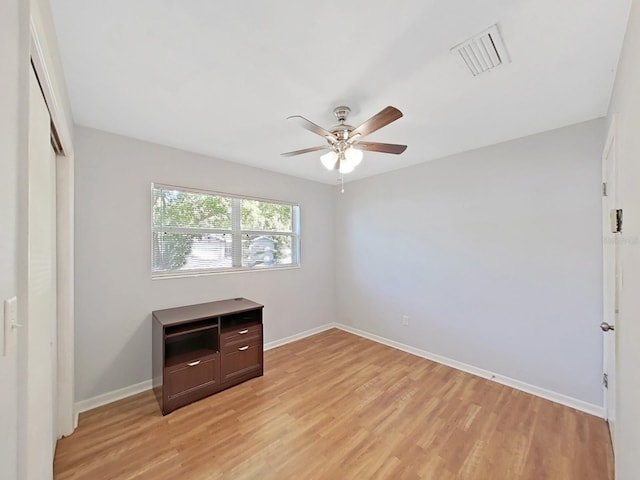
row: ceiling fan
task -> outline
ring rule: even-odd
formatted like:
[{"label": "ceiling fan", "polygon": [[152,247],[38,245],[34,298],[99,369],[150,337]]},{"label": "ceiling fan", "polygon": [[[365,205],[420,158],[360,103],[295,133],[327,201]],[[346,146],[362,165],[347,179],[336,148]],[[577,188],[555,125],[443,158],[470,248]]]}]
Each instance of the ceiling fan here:
[{"label": "ceiling fan", "polygon": [[321,156],[321,162],[329,170],[339,170],[341,174],[350,173],[363,159],[363,150],[383,153],[400,154],[406,150],[406,145],[362,141],[364,137],[395,121],[403,116],[402,112],[393,106],[388,106],[357,127],[352,126],[345,123],[351,109],[346,106],[337,106],[333,112],[339,123],[327,130],[299,115],[291,116],[286,119],[294,119],[304,128],[326,139],[327,144],[289,152],[280,155],[288,157],[316,151],[329,150],[329,152]]}]

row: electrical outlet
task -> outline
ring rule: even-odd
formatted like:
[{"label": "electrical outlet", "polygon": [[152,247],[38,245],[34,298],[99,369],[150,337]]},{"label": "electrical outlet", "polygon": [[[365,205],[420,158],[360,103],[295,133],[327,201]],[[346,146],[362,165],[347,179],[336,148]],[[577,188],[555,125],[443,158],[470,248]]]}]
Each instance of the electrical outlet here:
[{"label": "electrical outlet", "polygon": [[405,315],[403,315],[402,318],[402,325],[404,326],[408,326],[409,324],[409,316]]}]

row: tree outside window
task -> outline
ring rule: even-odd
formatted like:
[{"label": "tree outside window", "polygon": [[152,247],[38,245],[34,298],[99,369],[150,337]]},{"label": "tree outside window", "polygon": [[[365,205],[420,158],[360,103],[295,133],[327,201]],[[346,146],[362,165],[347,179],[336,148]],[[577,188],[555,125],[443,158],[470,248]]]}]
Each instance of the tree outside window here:
[{"label": "tree outside window", "polygon": [[158,185],[153,185],[153,222],[152,271],[157,275],[198,273],[216,271],[294,266],[299,264],[299,206],[292,204],[233,196]]}]

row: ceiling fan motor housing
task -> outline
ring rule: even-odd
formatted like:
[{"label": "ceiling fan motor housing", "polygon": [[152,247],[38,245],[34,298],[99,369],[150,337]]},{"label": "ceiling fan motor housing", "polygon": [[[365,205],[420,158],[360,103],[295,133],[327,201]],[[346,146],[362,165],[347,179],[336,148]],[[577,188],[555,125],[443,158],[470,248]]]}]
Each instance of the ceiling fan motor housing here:
[{"label": "ceiling fan motor housing", "polygon": [[351,111],[349,107],[345,106],[339,106],[334,109],[334,114],[336,118],[339,122],[339,124],[331,127],[330,132],[336,136],[339,141],[345,141],[349,138],[349,133],[355,128],[353,126],[345,124],[345,121]]},{"label": "ceiling fan motor housing", "polygon": [[340,123],[343,123],[346,119],[351,111],[349,107],[345,106],[339,106],[334,109],[334,114],[337,119]]},{"label": "ceiling fan motor housing", "polygon": [[339,141],[345,141],[349,138],[349,134],[354,128],[353,126],[345,124],[339,124],[331,127],[331,133],[334,134]]}]

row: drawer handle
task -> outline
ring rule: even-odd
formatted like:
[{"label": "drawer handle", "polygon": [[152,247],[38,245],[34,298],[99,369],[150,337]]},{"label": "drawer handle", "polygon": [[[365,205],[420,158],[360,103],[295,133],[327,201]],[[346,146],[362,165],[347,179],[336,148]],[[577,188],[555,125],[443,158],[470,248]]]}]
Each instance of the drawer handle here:
[{"label": "drawer handle", "polygon": [[239,347],[238,350],[240,351],[244,351],[248,349],[249,348],[248,344],[247,346]]},{"label": "drawer handle", "polygon": [[193,362],[188,363],[188,366],[191,367],[197,366],[202,361],[198,360]]},{"label": "drawer handle", "polygon": [[241,334],[245,334],[249,332],[249,330],[247,329],[243,329],[245,330],[241,330],[237,333]]}]

